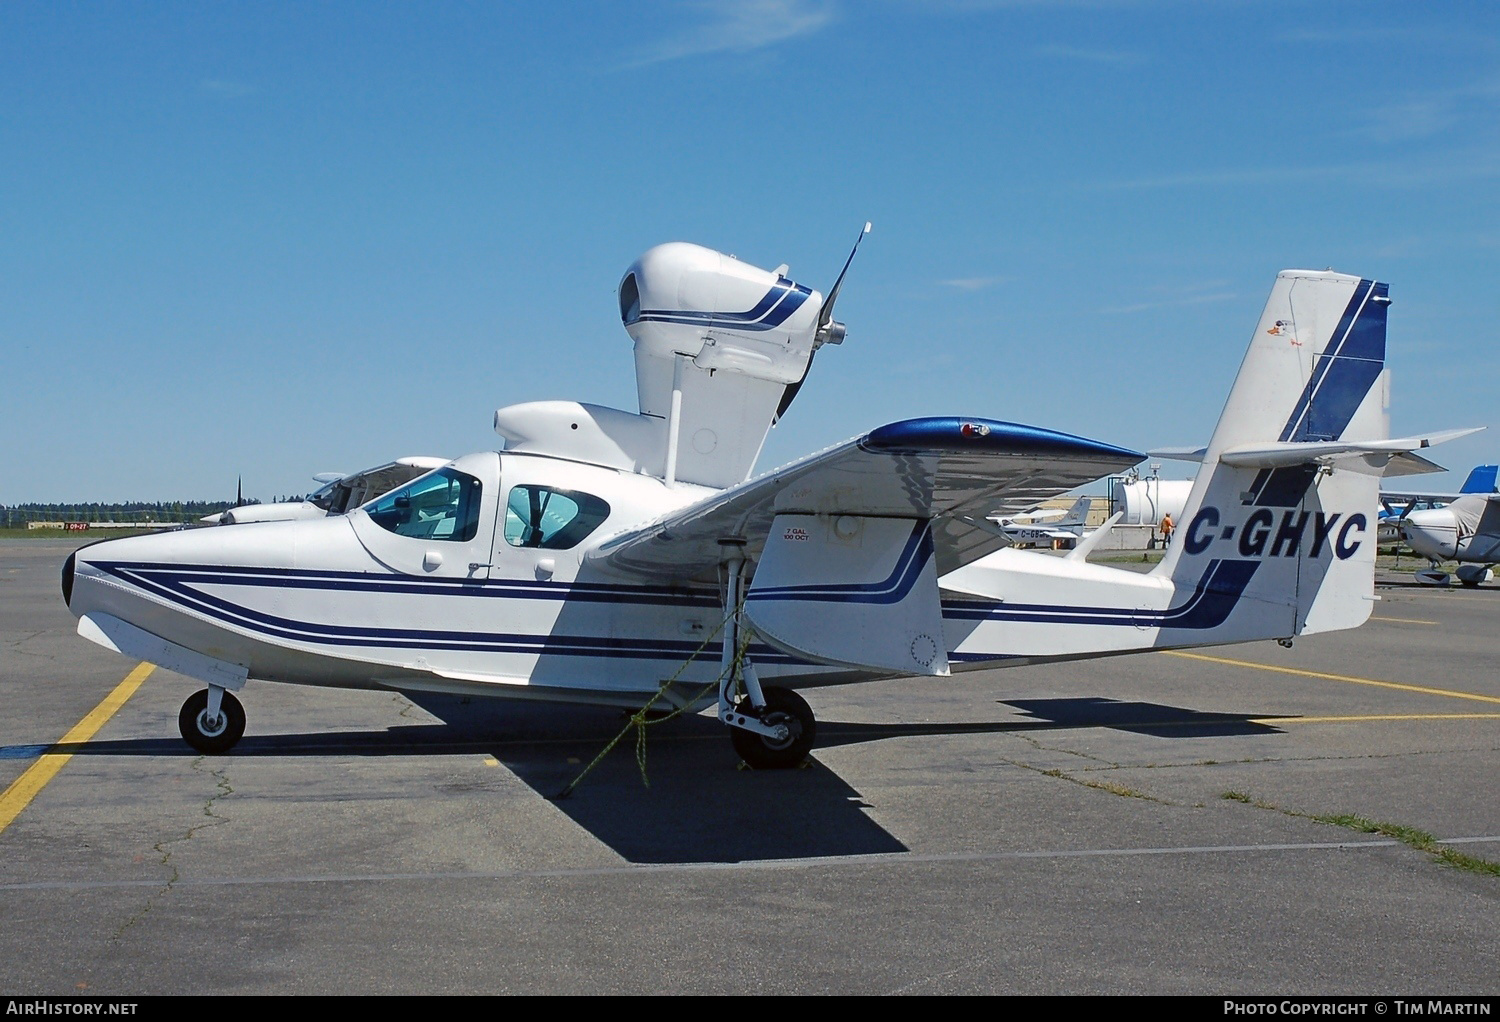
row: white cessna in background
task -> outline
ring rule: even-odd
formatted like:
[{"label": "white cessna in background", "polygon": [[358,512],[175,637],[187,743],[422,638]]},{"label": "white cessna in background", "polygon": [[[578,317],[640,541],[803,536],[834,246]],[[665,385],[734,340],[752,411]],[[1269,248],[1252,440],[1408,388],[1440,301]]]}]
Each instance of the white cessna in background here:
[{"label": "white cessna in background", "polygon": [[1472,469],[1458,492],[1419,491],[1382,489],[1380,496],[1381,502],[1379,540],[1384,543],[1402,540],[1401,527],[1411,512],[1442,508],[1463,496],[1471,494],[1490,494],[1500,492],[1497,482],[1500,465],[1479,465]]},{"label": "white cessna in background", "polygon": [[[1068,508],[1059,510],[1059,514],[1051,515],[1044,511],[1000,520],[997,522],[1010,544],[1020,547],[1044,545],[1051,546],[1056,541],[1075,543],[1083,537],[1086,521],[1092,506],[1092,497],[1081,496]],[[1022,517],[1030,519],[1026,522],[1017,521]]]},{"label": "white cessna in background", "polygon": [[1446,500],[1446,504],[1405,512],[1397,521],[1402,540],[1417,554],[1428,558],[1431,568],[1414,573],[1417,580],[1426,584],[1447,585],[1451,579],[1438,567],[1443,560],[1459,561],[1454,574],[1463,585],[1476,586],[1491,579],[1495,565],[1500,562],[1500,494],[1496,488],[1496,466],[1480,466],[1472,471],[1460,494],[1412,494],[1413,499]]},{"label": "white cessna in background", "polygon": [[1003,547],[990,518],[1015,513],[1143,460],[1140,453],[1050,430],[966,415],[895,422],[751,479],[764,438],[800,388],[817,349],[845,336],[831,315],[843,272],[827,298],[786,278],[689,243],[652,248],[629,269],[619,287],[621,321],[634,341],[639,413],[561,400],[511,406],[494,415],[505,449],[467,455],[342,515],[122,539],[81,548],[63,566],[62,590],[85,638],[205,682],[178,716],[183,738],[204,753],[224,753],[242,736],[246,716],[235,695],[250,679],[322,686],[455,693],[621,706],[716,707],[741,757],[757,768],[798,765],[815,741],[815,718],[796,687],[1266,639],[1356,627],[1371,613],[1378,487],[1383,473],[1434,467],[1412,452],[1461,433],[1387,439],[1386,285],[1334,272],[1280,273],[1199,471],[1175,543],[1150,574]]},{"label": "white cessna in background", "polygon": [[427,456],[412,456],[349,474],[333,472],[316,474],[313,478],[323,486],[303,500],[256,504],[237,503],[235,507],[200,519],[204,524],[225,526],[229,525],[323,517],[342,514],[419,476],[447,464],[450,459]]}]

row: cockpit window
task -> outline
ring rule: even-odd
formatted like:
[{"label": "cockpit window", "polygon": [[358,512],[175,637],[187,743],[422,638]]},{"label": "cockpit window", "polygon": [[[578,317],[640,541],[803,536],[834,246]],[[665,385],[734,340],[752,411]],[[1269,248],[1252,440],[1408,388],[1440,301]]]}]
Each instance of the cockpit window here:
[{"label": "cockpit window", "polygon": [[372,520],[385,529],[401,536],[442,541],[470,541],[477,535],[482,489],[480,480],[451,468],[445,467],[420,478],[364,506]]},{"label": "cockpit window", "polygon": [[598,527],[609,515],[610,507],[604,500],[586,493],[558,490],[537,486],[516,486],[511,490],[506,509],[504,532],[506,541],[513,546],[552,549],[568,549],[578,544]]},{"label": "cockpit window", "polygon": [[629,273],[622,282],[619,291],[619,298],[622,321],[625,325],[629,325],[637,321],[640,316],[640,297],[635,274]]},{"label": "cockpit window", "polygon": [[326,485],[308,497],[308,501],[332,515],[342,514],[346,510],[352,491],[341,481],[336,481]]}]

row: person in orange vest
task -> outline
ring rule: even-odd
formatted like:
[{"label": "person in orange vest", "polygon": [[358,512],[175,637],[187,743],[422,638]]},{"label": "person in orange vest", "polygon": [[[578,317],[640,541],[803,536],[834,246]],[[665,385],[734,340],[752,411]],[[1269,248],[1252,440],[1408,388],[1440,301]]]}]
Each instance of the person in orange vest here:
[{"label": "person in orange vest", "polygon": [[1174,529],[1174,523],[1170,514],[1168,513],[1163,515],[1159,525],[1162,536],[1162,545],[1164,549],[1170,542]]}]

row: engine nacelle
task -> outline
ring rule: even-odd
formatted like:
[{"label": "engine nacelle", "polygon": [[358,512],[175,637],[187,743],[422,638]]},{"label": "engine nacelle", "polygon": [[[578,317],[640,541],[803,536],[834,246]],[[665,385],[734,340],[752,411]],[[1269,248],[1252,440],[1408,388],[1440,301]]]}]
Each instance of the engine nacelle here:
[{"label": "engine nacelle", "polygon": [[725,371],[787,386],[803,378],[812,350],[822,296],[776,272],[765,271],[699,245],[671,243],[651,248],[630,267],[619,286],[621,319],[635,343],[641,411],[646,414],[667,414],[676,356],[685,356],[698,369],[710,372]]},{"label": "engine nacelle", "polygon": [[652,247],[628,269],[619,287],[620,317],[634,344],[640,414],[572,402],[534,402],[498,410],[494,427],[507,441],[507,449],[554,455],[721,489],[749,477],[767,434],[803,380],[818,346],[843,340],[843,325],[831,321],[819,326],[823,296],[785,277],[786,266],[768,272],[702,246],[677,242]]},{"label": "engine nacelle", "polygon": [[719,488],[741,482],[750,474],[766,436],[781,411],[788,391],[803,380],[815,349],[822,295],[785,277],[785,266],[772,273],[718,252],[689,243],[669,243],[649,249],[627,270],[619,289],[621,319],[634,344],[640,414],[672,422],[674,392],[680,396],[674,478]]}]

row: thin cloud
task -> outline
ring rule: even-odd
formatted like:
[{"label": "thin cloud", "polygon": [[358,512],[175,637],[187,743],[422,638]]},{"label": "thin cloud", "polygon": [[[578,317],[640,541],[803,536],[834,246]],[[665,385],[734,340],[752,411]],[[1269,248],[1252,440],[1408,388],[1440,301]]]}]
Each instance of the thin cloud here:
[{"label": "thin cloud", "polygon": [[1395,41],[1407,46],[1417,42],[1447,47],[1457,45],[1489,47],[1494,45],[1496,39],[1483,33],[1461,33],[1442,28],[1405,25],[1388,27],[1352,23],[1335,28],[1310,28],[1286,30],[1279,34],[1279,40],[1290,43],[1335,44],[1345,45],[1358,42],[1384,42]]},{"label": "thin cloud", "polygon": [[[1126,8],[1151,6],[1159,0],[908,0],[908,5],[917,7],[925,12],[935,9],[952,13],[985,12],[989,11],[1040,7],[1090,9]],[[1189,0],[1175,0],[1179,6]],[[1169,5],[1175,1],[1165,0]]]},{"label": "thin cloud", "polygon": [[1139,312],[1232,300],[1238,297],[1235,293],[1224,292],[1184,297],[1170,300],[1140,303],[1124,306],[1104,308],[1099,310],[1101,314],[1110,315],[1130,314]]},{"label": "thin cloud", "polygon": [[1433,99],[1414,99],[1371,110],[1368,122],[1360,133],[1378,141],[1389,142],[1429,137],[1442,132],[1460,120],[1453,104]]},{"label": "thin cloud", "polygon": [[707,22],[683,30],[649,50],[626,66],[636,67],[723,52],[748,53],[818,32],[834,19],[834,8],[830,0],[698,0],[688,6],[707,15]]},{"label": "thin cloud", "polygon": [[255,87],[245,83],[220,79],[206,79],[200,82],[200,88],[203,92],[227,98],[241,98],[252,94],[257,91]]},{"label": "thin cloud", "polygon": [[988,277],[976,277],[941,280],[936,283],[943,286],[966,291],[976,291],[988,288],[1004,282],[1009,278],[998,276],[990,276]]},{"label": "thin cloud", "polygon": [[1127,51],[1098,50],[1060,45],[1045,45],[1037,48],[1035,52],[1041,57],[1053,57],[1118,67],[1137,66],[1146,62],[1147,58],[1144,54]]},{"label": "thin cloud", "polygon": [[1363,186],[1397,188],[1424,187],[1500,177],[1500,150],[1478,150],[1440,155],[1431,154],[1419,161],[1376,161],[1352,164],[1256,167],[1195,172],[1079,184],[1082,189],[1094,191],[1142,190],[1191,187],[1252,186],[1322,181],[1342,181]]},{"label": "thin cloud", "polygon": [[1366,123],[1356,132],[1379,142],[1396,142],[1430,137],[1466,123],[1483,125],[1492,123],[1496,109],[1500,104],[1500,84],[1495,80],[1487,80],[1453,88],[1415,92],[1402,99],[1368,111]]}]

